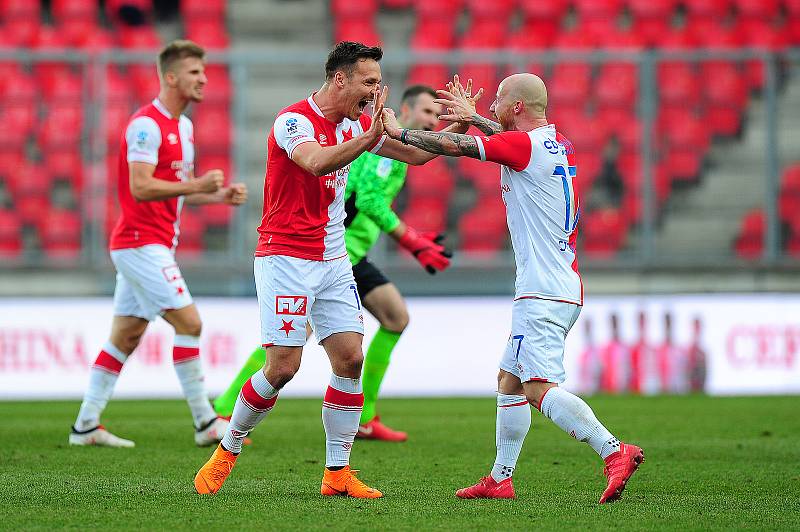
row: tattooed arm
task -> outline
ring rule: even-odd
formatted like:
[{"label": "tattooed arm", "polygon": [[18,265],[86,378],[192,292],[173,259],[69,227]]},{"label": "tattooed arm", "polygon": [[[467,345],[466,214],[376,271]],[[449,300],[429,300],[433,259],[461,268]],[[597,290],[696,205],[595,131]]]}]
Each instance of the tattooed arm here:
[{"label": "tattooed arm", "polygon": [[471,124],[480,130],[484,135],[489,136],[498,133],[503,132],[500,124],[484,117],[474,112],[471,119]]},{"label": "tattooed arm", "polygon": [[420,130],[405,130],[405,143],[409,144],[431,153],[456,157],[461,156],[466,156],[480,159],[481,157],[478,145],[474,137],[469,135],[443,132],[436,132]]}]

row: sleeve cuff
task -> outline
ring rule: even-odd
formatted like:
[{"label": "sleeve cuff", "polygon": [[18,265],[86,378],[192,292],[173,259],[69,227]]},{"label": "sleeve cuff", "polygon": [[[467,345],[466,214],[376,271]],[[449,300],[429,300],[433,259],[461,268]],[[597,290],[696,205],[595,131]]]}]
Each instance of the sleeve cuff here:
[{"label": "sleeve cuff", "polygon": [[138,153],[128,153],[127,158],[127,163],[141,162],[153,165],[157,165],[158,161],[158,158],[148,154]]},{"label": "sleeve cuff", "polygon": [[301,137],[291,142],[289,148],[287,149],[287,153],[290,159],[291,159],[293,151],[300,145],[307,142],[316,142],[316,139],[309,137]]},{"label": "sleeve cuff", "polygon": [[481,138],[477,136],[472,137],[476,140],[476,143],[478,147],[481,162],[482,161],[486,161],[486,157],[484,145]]},{"label": "sleeve cuff", "polygon": [[381,148],[387,136],[386,134],[383,134],[377,142],[373,147],[369,149],[369,152],[376,154]]}]

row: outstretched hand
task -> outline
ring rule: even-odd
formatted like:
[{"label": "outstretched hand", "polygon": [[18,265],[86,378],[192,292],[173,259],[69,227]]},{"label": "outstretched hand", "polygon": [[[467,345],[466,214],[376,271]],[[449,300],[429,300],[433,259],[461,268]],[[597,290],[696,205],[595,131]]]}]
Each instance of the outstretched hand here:
[{"label": "outstretched hand", "polygon": [[436,103],[445,106],[447,113],[440,115],[439,119],[444,121],[470,124],[476,111],[476,106],[477,102],[483,95],[483,88],[479,89],[476,94],[472,95],[473,82],[471,78],[467,80],[466,87],[462,86],[459,76],[455,74],[452,82],[447,82],[447,90],[437,90],[438,98],[433,101]]},{"label": "outstretched hand", "polygon": [[384,108],[382,117],[383,125],[386,133],[390,138],[399,139],[402,132],[398,122],[394,111],[390,108]]},{"label": "outstretched hand", "polygon": [[384,133],[383,112],[386,100],[387,100],[389,91],[388,86],[384,86],[382,90],[377,86],[374,92],[372,105],[373,107],[372,122],[370,127],[365,134],[371,138],[376,140]]}]

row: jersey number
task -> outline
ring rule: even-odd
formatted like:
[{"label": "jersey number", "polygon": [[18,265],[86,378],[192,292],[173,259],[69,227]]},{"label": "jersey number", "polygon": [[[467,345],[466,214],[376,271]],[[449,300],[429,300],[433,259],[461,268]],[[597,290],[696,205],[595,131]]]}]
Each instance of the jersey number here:
[{"label": "jersey number", "polygon": [[556,165],[553,172],[553,176],[561,177],[566,206],[565,213],[564,231],[568,234],[572,233],[575,229],[579,220],[580,214],[580,210],[574,192],[573,180],[576,176],[576,166],[572,166]]}]

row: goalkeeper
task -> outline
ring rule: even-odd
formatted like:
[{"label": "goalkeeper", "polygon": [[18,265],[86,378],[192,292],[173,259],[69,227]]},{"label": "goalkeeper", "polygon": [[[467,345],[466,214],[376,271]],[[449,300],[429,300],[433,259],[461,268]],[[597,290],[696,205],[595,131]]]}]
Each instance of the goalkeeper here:
[{"label": "goalkeeper", "polygon": [[[430,274],[446,269],[450,264],[451,253],[441,245],[443,235],[419,233],[401,221],[391,208],[392,203],[404,185],[408,164],[365,152],[352,163],[345,192],[346,215],[345,226],[345,240],[359,294],[364,306],[380,323],[380,327],[368,347],[364,361],[362,378],[364,403],[357,437],[389,441],[406,441],[406,433],[393,430],[382,423],[376,412],[377,396],[393,350],[409,321],[407,307],[399,291],[366,256],[383,231],[396,240],[399,245],[410,251]],[[433,130],[437,125],[440,105],[433,103],[438,94],[431,88],[420,84],[407,88],[402,97],[399,120],[404,126],[413,129]],[[264,366],[266,355],[263,347],[254,351],[228,390],[213,403],[217,413],[222,416],[230,416],[237,397],[243,385],[251,375]]]}]

